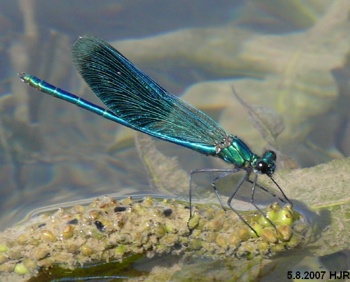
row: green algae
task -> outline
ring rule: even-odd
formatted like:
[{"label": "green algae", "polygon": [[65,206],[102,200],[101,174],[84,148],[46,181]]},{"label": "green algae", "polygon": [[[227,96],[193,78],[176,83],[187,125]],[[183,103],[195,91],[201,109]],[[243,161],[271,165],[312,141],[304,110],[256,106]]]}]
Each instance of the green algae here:
[{"label": "green algae", "polygon": [[[275,204],[268,208],[267,212],[287,213],[292,215],[292,221],[283,219],[279,215],[273,223],[276,227],[259,225],[262,215],[255,212],[246,212],[242,213],[248,222],[258,231],[259,237],[253,232],[232,212],[225,212],[219,205],[205,204],[196,204],[193,209],[194,216],[189,220],[189,210],[185,202],[166,199],[161,200],[145,197],[142,201],[138,200],[134,201],[130,198],[119,200],[106,197],[102,199],[96,199],[90,204],[86,206],[79,205],[68,208],[41,214],[18,229],[9,229],[3,232],[0,237],[8,249],[3,253],[8,259],[0,264],[0,271],[4,273],[13,271],[19,274],[35,275],[38,270],[44,271],[55,266],[66,269],[73,275],[72,269],[78,269],[92,262],[103,265],[109,261],[117,261],[122,262],[126,259],[137,255],[151,258],[168,254],[195,257],[204,257],[221,260],[229,258],[236,258],[253,259],[257,257],[269,257],[304,244],[308,228],[300,214],[296,212],[289,206],[282,208]],[[72,234],[64,236],[63,232]],[[295,242],[291,246],[292,238]]]},{"label": "green algae", "polygon": [[127,257],[122,261],[115,261],[96,264],[88,264],[83,267],[78,267],[74,269],[70,269],[68,270],[58,265],[54,265],[48,269],[44,269],[39,273],[33,277],[28,280],[28,282],[43,282],[62,279],[67,278],[71,279],[78,278],[84,279],[84,277],[94,277],[96,280],[101,279],[109,279],[109,281],[114,281],[111,279],[117,279],[118,282],[120,279],[128,277],[134,277],[141,276],[145,273],[130,268],[130,265],[139,259],[142,255],[135,255]]},{"label": "green algae", "polygon": [[[277,225],[278,233],[262,217],[256,216],[254,212],[242,212],[245,217],[259,232],[262,237],[257,238],[237,220],[232,212],[223,212],[220,206],[209,204],[196,204],[193,217],[188,221],[189,213],[186,202],[176,201],[167,199],[161,200],[148,197],[142,201],[129,198],[118,200],[107,198],[96,200],[86,206],[79,205],[47,213],[43,213],[38,217],[32,219],[36,222],[5,231],[0,236],[2,240],[3,257],[0,267],[2,274],[11,273],[16,265],[24,261],[29,256],[34,262],[38,261],[39,265],[32,262],[29,277],[35,274],[38,269],[44,271],[54,266],[66,271],[84,266],[94,261],[104,264],[106,260],[116,260],[122,262],[130,256],[139,255],[148,260],[174,255],[177,259],[172,272],[168,274],[167,279],[187,276],[178,269],[186,269],[186,265],[191,259],[192,270],[199,269],[207,263],[201,257],[215,261],[220,267],[209,277],[221,277],[229,275],[241,279],[251,272],[250,280],[255,275],[270,275],[269,272],[284,266],[290,269],[296,265],[308,254],[324,256],[347,249],[350,230],[348,219],[350,200],[347,193],[350,181],[350,159],[342,159],[310,168],[277,172],[275,178],[295,204],[301,201],[309,205],[312,211],[307,211],[297,204],[298,210],[303,209],[307,221],[299,220],[300,215],[287,207],[281,208],[277,205],[272,205],[265,211],[269,219]],[[151,274],[139,274],[153,277],[162,276],[168,268],[155,264],[159,272],[152,270]],[[56,226],[56,231],[47,225],[42,226],[43,221],[51,221],[64,223],[61,227]],[[103,229],[95,225],[96,221],[103,222]],[[57,255],[47,244],[60,250]],[[283,254],[275,259],[268,257],[273,254]],[[131,216],[132,224],[125,219],[125,215]],[[118,220],[111,220],[110,214],[114,214]],[[70,221],[74,228],[65,228]],[[293,229],[287,229],[292,220]],[[188,275],[196,273],[189,268]],[[31,247],[35,252],[28,252]],[[122,270],[118,275],[124,275]],[[127,230],[132,227],[132,232]]]}]

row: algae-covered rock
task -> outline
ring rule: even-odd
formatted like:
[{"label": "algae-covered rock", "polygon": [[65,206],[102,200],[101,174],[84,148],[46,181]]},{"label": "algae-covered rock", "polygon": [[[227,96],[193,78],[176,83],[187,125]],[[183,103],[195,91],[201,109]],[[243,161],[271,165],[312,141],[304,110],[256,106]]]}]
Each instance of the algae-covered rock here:
[{"label": "algae-covered rock", "polygon": [[[151,257],[156,258],[171,255],[176,256],[176,265],[185,270],[186,261],[190,260],[193,267],[186,275],[194,274],[196,267],[201,268],[206,262],[202,258],[217,261],[217,272],[211,272],[212,277],[231,274],[239,280],[247,275],[275,275],[273,269],[285,268],[292,269],[299,269],[301,260],[307,255],[329,256],[341,252],[349,247],[348,241],[350,227],[348,223],[349,211],[348,191],[350,158],[334,161],[311,168],[277,172],[275,178],[303,216],[289,206],[281,207],[277,204],[270,205],[264,212],[266,217],[257,212],[240,212],[255,230],[259,237],[253,232],[231,211],[224,212],[220,205],[212,204],[196,204],[193,208],[193,215],[190,220],[187,202],[147,197],[142,200],[128,198],[117,200],[108,197],[95,200],[87,205],[74,205],[69,208],[55,210],[39,214],[24,224],[8,229],[0,234],[0,268],[3,278],[17,273],[29,277],[41,270],[39,275],[50,272],[51,267],[59,267],[57,278],[68,269],[79,269],[83,264],[85,268],[92,262],[102,266],[107,261],[122,265],[119,272],[100,272],[107,276],[120,275],[127,264],[134,262],[141,257]],[[153,272],[150,277],[161,276],[166,269],[157,263],[158,272]],[[171,275],[167,272],[167,277],[183,277],[175,266]],[[306,210],[300,203],[308,204],[312,211]],[[83,277],[81,272],[74,276],[71,272],[69,277]],[[274,259],[273,254],[282,254]],[[274,228],[266,218],[273,222]],[[115,268],[112,263],[109,268]]]},{"label": "algae-covered rock", "polygon": [[[219,205],[205,204],[198,204],[193,207],[193,216],[189,220],[189,209],[185,202],[165,199],[159,200],[149,197],[134,201],[130,198],[120,200],[107,197],[101,199],[96,199],[90,204],[85,206],[79,205],[55,211],[43,213],[31,219],[22,226],[9,229],[0,234],[2,249],[1,253],[6,259],[0,263],[0,272],[13,272],[23,275],[34,275],[38,270],[49,268],[56,265],[65,268],[76,268],[93,262],[102,264],[109,261],[118,261],[122,262],[130,256],[140,255],[150,257],[157,255],[174,254],[182,254],[193,257],[206,257],[214,259],[240,258],[249,259],[262,256],[269,257],[277,253],[292,249],[304,243],[307,230],[307,224],[300,215],[289,206],[282,208],[277,204],[268,207],[267,212],[270,218],[268,222],[263,222],[264,215],[257,212],[247,212],[243,214],[250,226],[254,228],[254,232],[246,225],[232,212],[225,212]],[[276,213],[276,217],[271,217],[270,213]],[[286,212],[290,217],[285,217]]]}]

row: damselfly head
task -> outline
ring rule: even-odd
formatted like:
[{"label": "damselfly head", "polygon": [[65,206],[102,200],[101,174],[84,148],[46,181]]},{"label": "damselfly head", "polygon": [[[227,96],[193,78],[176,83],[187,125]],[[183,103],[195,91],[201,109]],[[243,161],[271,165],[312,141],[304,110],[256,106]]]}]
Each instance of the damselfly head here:
[{"label": "damselfly head", "polygon": [[275,152],[271,151],[266,151],[263,155],[260,160],[257,160],[257,161],[253,166],[255,172],[261,174],[267,174],[268,176],[272,176],[275,170],[276,155]]}]

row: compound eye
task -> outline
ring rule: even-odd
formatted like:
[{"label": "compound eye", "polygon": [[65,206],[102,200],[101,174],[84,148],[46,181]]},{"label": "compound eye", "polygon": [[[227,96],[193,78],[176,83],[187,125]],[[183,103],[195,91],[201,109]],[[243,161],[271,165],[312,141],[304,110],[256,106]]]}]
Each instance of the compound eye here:
[{"label": "compound eye", "polygon": [[263,161],[259,161],[257,165],[257,169],[260,173],[264,174],[268,174],[267,173],[269,169],[268,165],[264,162]]}]

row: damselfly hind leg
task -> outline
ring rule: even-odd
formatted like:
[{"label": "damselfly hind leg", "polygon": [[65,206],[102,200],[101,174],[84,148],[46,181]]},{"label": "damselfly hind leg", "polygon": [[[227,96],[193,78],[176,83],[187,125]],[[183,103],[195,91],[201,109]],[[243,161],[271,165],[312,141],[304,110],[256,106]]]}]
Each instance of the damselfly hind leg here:
[{"label": "damselfly hind leg", "polygon": [[[250,228],[257,237],[259,237],[259,236],[256,230],[249,224],[247,220],[243,218],[240,214],[232,205],[232,201],[238,191],[244,182],[248,180],[249,178],[249,173],[247,170],[244,175],[236,185],[230,197],[228,198],[227,203],[231,210],[236,213],[236,214],[241,220],[243,222]],[[256,203],[252,203],[255,208],[266,218],[266,215],[254,204]],[[254,194],[253,190],[252,192],[252,196]],[[267,220],[270,222],[268,219]]]},{"label": "damselfly hind leg", "polygon": [[[190,220],[193,214],[192,207],[192,178],[193,174],[200,173],[222,173],[213,179],[211,185],[218,200],[224,211],[226,211],[225,207],[222,201],[217,188],[215,184],[216,182],[230,174],[238,172],[241,169],[235,168],[231,169],[202,169],[191,171],[190,178],[190,190],[189,194],[190,210]],[[257,233],[251,225],[242,216],[236,209],[234,209],[231,203],[237,192],[245,181],[247,180],[249,175],[247,170],[244,175],[236,185],[234,189],[227,202],[228,205],[233,212],[238,216],[240,220],[248,226],[251,231],[259,237]],[[257,210],[263,214],[261,210],[258,207]],[[268,190],[264,188],[265,191],[269,191]],[[256,205],[253,206],[256,207]]]},{"label": "damselfly hind leg", "polygon": [[230,174],[237,172],[239,169],[234,168],[232,169],[200,169],[191,171],[190,176],[190,183],[189,196],[190,214],[190,218],[191,218],[193,214],[192,209],[192,196],[193,184],[192,186],[193,180],[193,175],[199,173],[220,173],[222,174],[216,177],[215,177],[211,184],[218,199],[223,209],[225,210],[224,206],[215,185],[215,182],[224,177]]},{"label": "damselfly hind leg", "polygon": [[[291,201],[287,198],[284,192],[272,177],[269,177],[277,187],[282,194],[283,198],[277,195],[273,192],[257,183],[258,178],[258,174],[254,173],[254,180],[248,179],[252,172],[251,170],[246,170],[243,176],[235,186],[232,192],[227,201],[227,204],[229,207],[239,218],[255,235],[259,237],[258,233],[240,213],[233,207],[232,200],[236,197],[237,193],[245,182],[252,184],[251,192],[250,197],[250,202],[254,207],[264,218],[268,225],[272,226],[277,232],[277,229],[275,225],[258,206],[255,202],[255,192],[256,188],[258,188],[274,197],[283,203],[292,205]],[[216,186],[216,182],[230,174],[235,173],[239,171],[239,169],[235,168],[233,169],[201,169],[192,171],[190,177],[190,189],[189,193],[190,211],[190,218],[192,218],[193,213],[192,198],[193,194],[193,190],[192,179],[194,174],[201,173],[222,173],[213,179],[211,185],[216,196],[220,204],[225,211],[226,210]]]},{"label": "damselfly hind leg", "polygon": [[[277,187],[281,193],[284,199],[283,199],[268,189],[262,186],[257,183],[258,177],[259,174],[255,173],[254,179],[253,181],[249,179],[249,177],[251,173],[250,171],[246,171],[245,175],[243,176],[236,186],[227,202],[229,207],[242,219],[242,216],[239,215],[237,211],[233,208],[231,203],[237,192],[245,181],[252,184],[250,201],[251,203],[255,208],[264,218],[266,223],[271,226],[275,229],[276,233],[280,233],[277,229],[275,224],[268,218],[265,212],[264,212],[256,205],[255,200],[255,192],[256,188],[258,188],[265,192],[269,193],[271,195],[276,198],[280,201],[286,204],[291,204],[291,208],[293,206],[292,202],[289,200],[283,191],[274,179],[270,176],[269,177]],[[247,221],[243,219],[242,221],[258,236],[259,236],[256,231]]]}]

